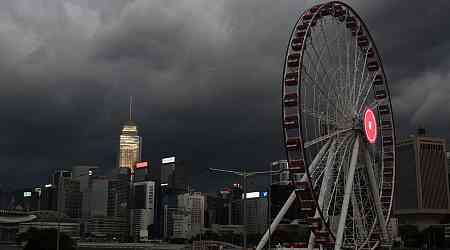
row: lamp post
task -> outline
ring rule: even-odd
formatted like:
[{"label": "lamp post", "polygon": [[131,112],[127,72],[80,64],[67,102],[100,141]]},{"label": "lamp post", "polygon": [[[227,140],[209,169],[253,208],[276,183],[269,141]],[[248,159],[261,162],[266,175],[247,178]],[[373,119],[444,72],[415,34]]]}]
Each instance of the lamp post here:
[{"label": "lamp post", "polygon": [[243,243],[243,248],[246,250],[247,248],[247,196],[247,178],[255,175],[264,174],[269,174],[278,173],[281,171],[254,171],[250,172],[245,169],[245,170],[241,171],[237,171],[221,169],[213,168],[209,168],[210,171],[219,173],[230,174],[236,175],[242,177],[243,181],[244,194],[243,209],[243,222],[244,226]]}]

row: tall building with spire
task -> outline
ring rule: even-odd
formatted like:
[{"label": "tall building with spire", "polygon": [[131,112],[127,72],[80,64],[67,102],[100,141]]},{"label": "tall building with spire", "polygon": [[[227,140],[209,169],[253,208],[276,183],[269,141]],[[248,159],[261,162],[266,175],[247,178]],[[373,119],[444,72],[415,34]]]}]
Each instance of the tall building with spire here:
[{"label": "tall building with spire", "polygon": [[118,164],[120,168],[128,168],[133,172],[133,167],[135,163],[140,161],[141,159],[142,138],[138,134],[138,129],[136,123],[132,119],[132,98],[130,96],[129,120],[125,123],[123,127],[120,135],[119,158],[119,164]]}]

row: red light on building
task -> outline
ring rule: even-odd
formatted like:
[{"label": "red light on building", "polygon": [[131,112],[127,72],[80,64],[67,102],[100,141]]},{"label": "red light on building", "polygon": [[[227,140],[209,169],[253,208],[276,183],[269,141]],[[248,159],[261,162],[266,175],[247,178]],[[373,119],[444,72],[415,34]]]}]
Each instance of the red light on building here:
[{"label": "red light on building", "polygon": [[377,124],[374,112],[373,113],[372,109],[368,108],[365,112],[364,117],[364,128],[366,137],[369,142],[369,143],[374,144],[376,140],[377,136]]},{"label": "red light on building", "polygon": [[147,161],[143,161],[145,162],[140,162],[136,163],[135,168],[138,169],[143,168],[147,168],[149,164],[148,163]]}]

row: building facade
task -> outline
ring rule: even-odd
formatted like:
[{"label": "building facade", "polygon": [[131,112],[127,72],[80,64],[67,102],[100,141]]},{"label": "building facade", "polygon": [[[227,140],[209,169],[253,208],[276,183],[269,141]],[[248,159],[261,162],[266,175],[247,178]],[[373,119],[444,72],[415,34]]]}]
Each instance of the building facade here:
[{"label": "building facade", "polygon": [[247,226],[246,226],[248,234],[263,234],[268,226],[268,199],[267,192],[254,192],[248,194],[258,194],[251,196],[247,195]]},{"label": "building facade", "polygon": [[63,213],[72,218],[81,218],[82,198],[82,194],[80,191],[80,182],[69,177],[61,177],[59,181],[58,193],[57,198],[57,205],[58,211]]},{"label": "building facade", "polygon": [[200,233],[205,226],[205,197],[202,193],[198,192],[194,192],[192,193],[187,193],[178,195],[178,201],[177,199],[178,208],[185,210],[189,214],[190,226],[189,230],[192,236]]},{"label": "building facade", "polygon": [[[288,160],[279,160],[271,163],[271,171],[278,171],[278,173],[273,173],[271,176],[271,184],[269,194],[270,204],[270,216],[272,220],[275,218],[283,206],[294,189],[293,185],[289,185],[291,182],[291,178],[289,172]],[[302,220],[306,219],[305,216],[300,213],[300,205],[298,202],[294,202],[289,209],[283,218],[280,224],[288,224],[295,220]],[[297,176],[297,178],[301,178],[303,176]]]},{"label": "building facade", "polygon": [[149,240],[152,236],[151,234],[153,230],[154,225],[155,211],[155,182],[151,181],[143,181],[139,182],[135,182],[133,185],[133,208],[131,211],[131,231],[134,239],[142,241]]},{"label": "building facade", "polygon": [[163,229],[164,233],[164,238],[169,238],[188,239],[202,232],[202,230],[205,226],[205,215],[206,203],[205,196],[197,191],[192,193],[178,194],[175,207],[171,207],[165,204],[163,210],[164,225]]},{"label": "building facade", "polygon": [[164,158],[161,161],[161,185],[166,189],[170,189],[170,190],[179,194],[185,193],[189,191],[189,187],[191,184],[191,174],[188,167],[184,161],[180,161],[174,156],[170,157]]},{"label": "building facade", "polygon": [[172,227],[173,233],[171,238],[182,239],[187,239],[191,237],[191,226],[192,228],[191,221],[191,216],[190,212],[189,212],[183,208],[176,208],[178,209],[171,210],[172,223]]},{"label": "building facade", "polygon": [[130,116],[130,120],[123,126],[120,136],[119,155],[119,164],[118,164],[120,168],[127,168],[133,171],[134,164],[142,159],[141,158],[142,138],[138,134],[138,129],[136,124],[132,121]]},{"label": "building facade", "polygon": [[92,178],[89,191],[89,205],[90,203],[89,210],[89,217],[104,217],[108,215],[108,196],[109,182],[109,178],[101,176],[97,176]]},{"label": "building facade", "polygon": [[129,221],[129,215],[130,183],[130,168],[116,168],[111,175],[108,184],[107,214],[107,217],[115,218],[121,224],[123,223],[127,225],[126,228],[126,232],[122,232],[124,235],[120,237],[128,237],[130,228]]},{"label": "building facade", "polygon": [[444,221],[449,214],[450,202],[449,190],[448,169],[446,153],[446,143],[445,139],[426,136],[423,132],[419,134],[401,141],[397,144],[397,161],[395,189],[396,189],[394,200],[395,214],[399,220],[399,224],[438,224]]},{"label": "building facade", "polygon": [[116,238],[117,239],[125,239],[128,233],[128,225],[126,221],[121,218],[113,217],[93,217],[88,219],[87,225],[87,229],[88,235],[95,237],[100,237],[110,239]]},{"label": "building facade", "polygon": [[290,182],[289,172],[288,165],[288,161],[286,160],[280,160],[271,163],[271,171],[279,171],[276,173],[272,173],[271,176],[271,185],[288,185]]},{"label": "building facade", "polygon": [[82,194],[82,202],[81,217],[84,218],[88,218],[90,215],[90,209],[91,211],[90,204],[90,195],[89,193],[92,188],[91,185],[90,187],[92,178],[96,175],[96,173],[99,168],[98,166],[92,166],[78,165],[80,166],[76,166],[72,167],[72,178],[80,182],[80,191]]}]

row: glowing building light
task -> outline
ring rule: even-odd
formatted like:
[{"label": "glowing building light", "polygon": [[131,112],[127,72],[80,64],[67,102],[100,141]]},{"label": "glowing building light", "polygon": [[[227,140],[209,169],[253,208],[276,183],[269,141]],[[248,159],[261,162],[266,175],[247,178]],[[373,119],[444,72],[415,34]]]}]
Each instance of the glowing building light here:
[{"label": "glowing building light", "polygon": [[[259,198],[260,196],[260,192],[250,192],[246,194],[247,199],[254,198]],[[242,198],[244,198],[244,194],[242,194]]]},{"label": "glowing building light", "polygon": [[136,169],[143,168],[145,168],[149,166],[149,163],[146,161],[142,162],[140,162],[136,163]]},{"label": "glowing building light", "polygon": [[173,156],[171,157],[163,158],[162,160],[162,164],[174,163],[175,161],[175,156]]}]

